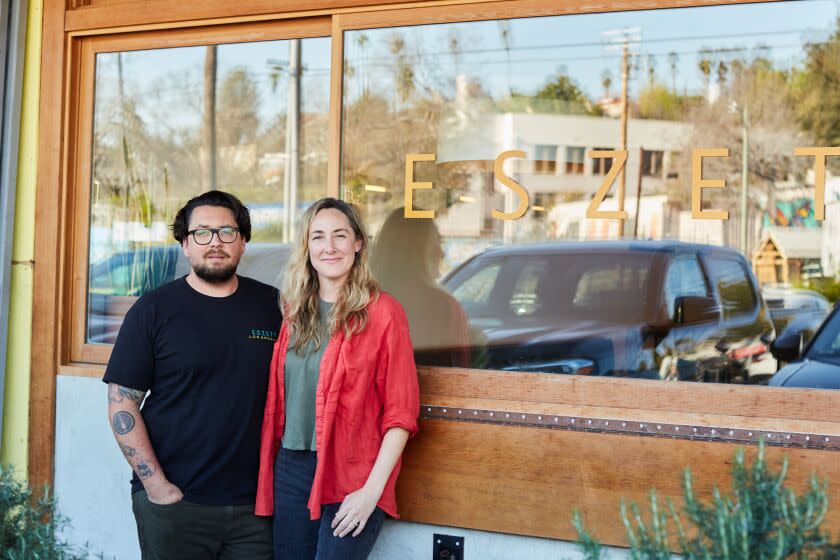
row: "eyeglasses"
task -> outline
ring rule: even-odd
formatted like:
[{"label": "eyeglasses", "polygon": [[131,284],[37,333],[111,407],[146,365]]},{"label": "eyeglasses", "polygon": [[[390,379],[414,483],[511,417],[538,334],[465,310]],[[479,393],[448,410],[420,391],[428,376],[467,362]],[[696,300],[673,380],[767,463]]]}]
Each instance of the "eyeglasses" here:
[{"label": "eyeglasses", "polygon": [[239,228],[235,227],[227,226],[226,227],[216,228],[201,228],[188,231],[187,234],[192,235],[196,244],[201,245],[209,245],[211,242],[215,234],[222,243],[231,243],[237,240]]}]

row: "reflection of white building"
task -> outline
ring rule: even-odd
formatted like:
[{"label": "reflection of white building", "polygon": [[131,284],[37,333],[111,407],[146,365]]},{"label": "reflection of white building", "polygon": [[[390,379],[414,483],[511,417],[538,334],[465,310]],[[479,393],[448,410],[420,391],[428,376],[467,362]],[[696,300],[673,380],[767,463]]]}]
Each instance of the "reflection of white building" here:
[{"label": "reflection of white building", "polygon": [[840,177],[833,177],[827,172],[825,191],[825,219],[822,224],[821,261],[823,274],[827,276],[840,276],[840,243],[836,240],[840,239]]},{"label": "reflection of white building", "polygon": [[[577,227],[584,239],[618,234],[618,222],[594,219],[597,225],[570,225],[576,219],[584,223],[588,202],[601,185],[613,160],[589,158],[588,153],[593,150],[618,150],[620,143],[620,121],[616,119],[582,115],[515,113],[499,113],[486,100],[472,99],[467,102],[455,102],[456,109],[442,121],[437,157],[440,164],[472,165],[474,169],[468,189],[438,222],[442,234],[454,236],[477,236],[489,226],[485,223],[492,209],[511,210],[519,203],[509,189],[493,179],[493,162],[502,153],[509,150],[525,151],[525,159],[510,158],[504,170],[529,192],[532,209],[516,225],[516,235],[537,229],[560,236],[572,235],[568,229]],[[660,209],[648,211],[653,195],[665,194],[667,181],[679,181],[678,160],[682,146],[692,133],[692,125],[671,121],[631,119],[628,124],[628,160],[625,166],[625,207],[631,220],[635,215],[635,198],[640,178],[643,196],[642,213],[660,216],[658,225],[644,225],[658,237],[676,237],[676,232],[671,232],[666,200],[662,197]],[[564,209],[554,212],[544,212],[558,205]],[[545,222],[546,218],[554,222],[541,225],[527,222]],[[609,192],[616,192],[620,178]],[[513,241],[512,232],[504,238]],[[632,224],[628,221],[627,229],[632,232]],[[582,202],[562,203],[568,199]],[[608,210],[609,198],[603,207]]]},{"label": "reflection of white building", "polygon": [[[557,204],[549,211],[547,217],[552,226],[551,237],[570,240],[585,240],[616,239],[619,234],[619,220],[585,219],[586,212],[591,200],[587,200]],[[666,195],[642,196],[639,207],[639,222],[637,234],[638,239],[664,239],[667,225],[668,208]],[[636,197],[629,197],[625,203],[625,210],[628,214],[629,232],[633,233],[632,221],[636,218]],[[618,200],[614,197],[604,201],[599,208],[603,211],[618,210]]]}]

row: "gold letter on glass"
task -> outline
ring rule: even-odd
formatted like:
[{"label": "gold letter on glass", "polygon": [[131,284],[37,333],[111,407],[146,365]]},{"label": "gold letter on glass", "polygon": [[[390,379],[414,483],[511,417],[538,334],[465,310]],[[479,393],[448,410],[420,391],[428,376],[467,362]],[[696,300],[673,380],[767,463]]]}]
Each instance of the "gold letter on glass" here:
[{"label": "gold letter on glass", "polygon": [[825,186],[826,158],[830,156],[840,156],[840,147],[799,147],[794,150],[795,156],[815,156],[815,183],[814,206],[814,215],[816,220],[821,221],[825,220]]},{"label": "gold letter on glass", "polygon": [[404,216],[407,218],[429,218],[433,219],[435,215],[434,211],[428,211],[414,210],[413,205],[413,191],[416,189],[433,189],[433,182],[418,182],[414,181],[414,162],[430,161],[433,162],[436,160],[436,154],[432,153],[428,154],[406,154],[406,161],[405,171]]},{"label": "gold letter on glass", "polygon": [[619,188],[618,205],[618,210],[608,211],[599,210],[600,206],[613,183],[626,162],[627,158],[627,150],[591,150],[587,152],[587,157],[594,159],[607,158],[613,158],[613,162],[601,186],[594,196],[587,210],[586,215],[587,219],[627,219],[627,213],[624,209],[624,190]]},{"label": "gold letter on glass", "polygon": [[715,220],[726,220],[729,218],[728,211],[716,210],[702,211],[702,189],[707,188],[725,189],[725,179],[703,179],[702,174],[702,165],[704,157],[729,157],[729,148],[719,148],[717,149],[700,149],[692,151],[692,218],[696,219]]}]

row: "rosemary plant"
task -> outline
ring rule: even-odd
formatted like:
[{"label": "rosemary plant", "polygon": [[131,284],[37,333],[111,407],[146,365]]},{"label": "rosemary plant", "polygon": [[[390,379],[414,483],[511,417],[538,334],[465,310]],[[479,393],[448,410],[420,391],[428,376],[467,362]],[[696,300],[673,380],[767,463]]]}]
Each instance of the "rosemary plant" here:
[{"label": "rosemary plant", "polygon": [[[649,515],[643,516],[636,504],[626,505],[622,499],[620,515],[625,528],[632,560],[669,560],[675,552],[687,560],[737,560],[840,559],[840,547],[831,544],[828,534],[820,528],[828,509],[827,481],[820,481],[812,474],[807,489],[800,495],[785,485],[788,463],[786,456],[778,470],[771,469],[766,460],[764,443],[760,441],[756,460],[750,465],[746,464],[743,448],[737,449],[732,469],[731,491],[725,495],[715,484],[710,501],[703,501],[696,495],[690,470],[685,469],[682,482],[684,505],[680,511],[669,498],[666,509],[661,508],[655,490],[649,494]],[[575,511],[573,519],[582,551],[587,560],[598,560],[604,555],[601,546],[585,528],[580,513]]]}]

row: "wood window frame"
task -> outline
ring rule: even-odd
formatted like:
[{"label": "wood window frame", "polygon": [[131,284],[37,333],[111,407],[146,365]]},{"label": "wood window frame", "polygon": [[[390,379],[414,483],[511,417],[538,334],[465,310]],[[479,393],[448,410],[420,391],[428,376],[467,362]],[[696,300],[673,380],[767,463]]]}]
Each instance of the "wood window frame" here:
[{"label": "wood window frame", "polygon": [[[34,487],[54,481],[56,375],[100,377],[111,348],[82,344],[87,278],[93,83],[93,58],[99,52],[301,37],[301,18],[318,18],[332,39],[328,187],[330,193],[339,194],[344,31],[359,29],[573,14],[753,3],[747,0],[633,0],[559,3],[553,0],[446,0],[408,3],[391,0],[326,0],[314,11],[302,0],[292,0],[279,7],[271,0],[209,0],[196,4],[149,0],[108,3],[101,0],[44,0],[44,7],[36,220],[35,269],[30,400],[29,481]],[[767,429],[778,428],[840,435],[840,417],[832,391],[706,385],[700,391],[691,383],[669,384],[655,381],[587,378],[421,367],[422,403],[431,405],[466,406],[643,420],[697,422]],[[456,507],[439,507],[447,498],[465,490],[457,473],[468,473],[476,466],[475,457],[467,454],[439,472],[425,473],[424,453],[438,453],[439,449],[425,449],[443,429],[479,438],[486,432],[472,425],[426,420],[427,438],[408,450],[401,479],[402,489],[419,491],[404,507],[406,519],[557,538],[574,538],[567,522],[540,510],[535,517],[515,504],[507,516],[492,507],[470,507],[475,517],[466,523]],[[590,446],[590,451],[620,439],[624,458],[641,453],[653,464],[660,459],[650,439],[603,435],[601,441],[553,432],[526,432],[555,443]],[[684,464],[720,461],[719,467],[706,469],[724,476],[732,446],[705,442],[669,443],[659,438],[655,446],[673,449]],[[648,480],[641,476],[603,481],[615,487],[575,490],[581,499],[612,497],[663,481],[651,474]],[[516,501],[519,480],[505,480],[474,495],[475,505],[490,499],[489,506]],[[820,467],[824,476],[840,475],[834,452],[800,449],[793,460]],[[507,458],[527,464],[541,459],[545,448],[514,448],[517,437],[506,431],[500,442],[511,445]],[[558,483],[550,472],[532,480],[533,497],[545,496]],[[604,535],[605,542],[621,543],[623,528]],[[840,525],[840,512],[833,509],[830,523]],[[500,455],[491,466],[506,469]],[[619,526],[611,515],[601,523]],[[808,473],[799,473],[796,483],[803,483]],[[445,440],[457,452],[459,441]]]}]

